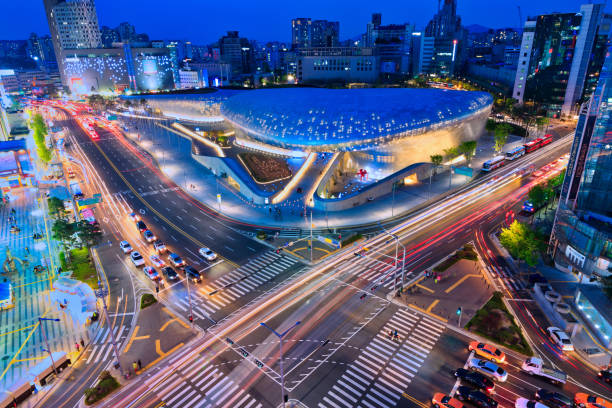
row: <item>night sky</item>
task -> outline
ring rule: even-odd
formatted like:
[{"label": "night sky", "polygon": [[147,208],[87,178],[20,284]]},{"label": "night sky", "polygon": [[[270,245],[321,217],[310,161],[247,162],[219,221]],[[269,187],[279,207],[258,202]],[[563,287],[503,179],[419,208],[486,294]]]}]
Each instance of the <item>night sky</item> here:
[{"label": "night sky", "polygon": [[[148,33],[152,39],[178,39],[189,40],[196,44],[207,44],[215,41],[228,30],[239,30],[242,36],[261,41],[275,40],[290,41],[290,19],[296,17],[307,17],[340,21],[340,34],[341,40],[358,36],[365,31],[365,26],[373,12],[382,12],[384,24],[409,22],[416,24],[417,29],[423,29],[437,9],[437,0],[374,1],[370,0],[316,0],[286,1],[270,0],[266,1],[240,0],[220,1],[198,0],[96,0],[99,24],[114,27],[120,22],[128,21],[136,26],[137,32]],[[567,0],[458,0],[458,13],[461,17],[464,25],[479,24],[494,28],[518,26],[519,20],[517,5],[521,6],[523,17],[556,11],[563,12],[578,12],[580,4],[589,1]],[[26,39],[31,32],[49,34],[42,0],[4,0],[0,14],[0,39]],[[607,10],[612,12],[612,5],[608,5]]]}]

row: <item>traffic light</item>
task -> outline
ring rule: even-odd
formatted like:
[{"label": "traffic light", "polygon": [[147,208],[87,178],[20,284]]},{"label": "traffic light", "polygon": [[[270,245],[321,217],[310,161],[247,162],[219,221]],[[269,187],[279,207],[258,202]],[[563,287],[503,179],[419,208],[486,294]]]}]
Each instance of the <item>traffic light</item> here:
[{"label": "traffic light", "polygon": [[193,316],[191,315],[189,315],[189,319],[190,323],[193,323]]},{"label": "traffic light", "polygon": [[360,300],[362,300],[368,295],[364,293],[364,295],[363,293],[360,297]]},{"label": "traffic light", "polygon": [[461,315],[462,311],[462,308],[460,307],[459,306],[456,312],[456,313],[458,316]]}]

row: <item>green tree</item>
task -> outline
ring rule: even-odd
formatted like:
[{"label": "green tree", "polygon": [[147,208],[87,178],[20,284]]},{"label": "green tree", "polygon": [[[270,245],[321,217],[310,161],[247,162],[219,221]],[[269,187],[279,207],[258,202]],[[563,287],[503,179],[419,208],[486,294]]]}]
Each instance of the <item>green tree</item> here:
[{"label": "green tree", "polygon": [[486,131],[490,134],[494,132],[496,128],[497,124],[497,122],[496,121],[492,119],[488,119],[485,126]]},{"label": "green tree", "polygon": [[443,156],[438,154],[434,155],[432,155],[431,154],[430,159],[433,165],[434,174],[436,174],[438,167],[442,164],[443,160]]},{"label": "green tree", "polygon": [[548,180],[547,185],[550,188],[556,188],[562,185],[564,180],[566,169],[563,169],[558,175]]},{"label": "green tree", "polygon": [[547,199],[546,194],[547,194],[545,188],[540,185],[536,185],[530,189],[528,193],[528,197],[530,201],[536,209],[540,208],[546,203]]},{"label": "green tree", "polygon": [[537,117],[535,120],[535,122],[538,132],[542,133],[547,126],[549,122],[549,119],[546,117]]},{"label": "green tree", "polygon": [[48,134],[45,122],[41,114],[37,112],[33,117],[31,121],[30,126],[33,131],[33,138],[35,142],[39,158],[45,163],[48,163],[52,157],[52,153],[49,149],[46,144],[46,135]]},{"label": "green tree", "polygon": [[457,147],[451,147],[447,149],[445,149],[443,150],[445,154],[447,160],[450,160],[459,156],[459,148]]},{"label": "green tree", "polygon": [[500,242],[514,258],[524,261],[530,266],[535,266],[539,258],[539,252],[544,248],[544,244],[529,227],[524,224],[517,221],[515,221],[507,228],[502,228],[500,236]]},{"label": "green tree", "polygon": [[476,151],[477,146],[477,142],[475,141],[468,141],[461,143],[458,148],[460,153],[464,155],[466,159],[467,162],[470,162]]},{"label": "green tree", "polygon": [[509,124],[505,123],[499,123],[495,128],[494,134],[495,142],[495,150],[500,153],[506,143],[509,135],[512,128]]},{"label": "green tree", "polygon": [[74,229],[73,224],[64,219],[59,219],[54,222],[52,229],[52,236],[55,240],[63,242],[65,246],[69,246],[73,244],[74,240],[73,239]]},{"label": "green tree", "polygon": [[97,227],[85,220],[80,220],[76,225],[76,231],[77,235],[81,241],[81,243],[89,247],[96,244],[99,240],[102,235],[101,231]]},{"label": "green tree", "polygon": [[57,219],[59,218],[63,218],[65,214],[65,209],[63,201],[56,197],[52,197],[48,198],[48,204],[49,212],[51,216]]},{"label": "green tree", "polygon": [[518,102],[516,99],[512,98],[506,98],[504,102],[504,107],[506,111],[507,112],[511,115],[513,115],[516,103]]}]

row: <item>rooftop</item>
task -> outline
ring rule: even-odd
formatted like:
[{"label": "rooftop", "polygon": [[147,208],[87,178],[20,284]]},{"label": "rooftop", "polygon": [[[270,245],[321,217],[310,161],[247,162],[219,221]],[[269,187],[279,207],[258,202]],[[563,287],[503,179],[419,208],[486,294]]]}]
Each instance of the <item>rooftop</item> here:
[{"label": "rooftop", "polygon": [[488,93],[432,89],[395,88],[343,89],[297,88],[282,88],[239,93],[221,103],[221,115],[262,142],[285,147],[304,147],[352,149],[367,144],[378,144],[392,138],[422,133],[432,126],[464,119],[492,104],[492,98]]}]

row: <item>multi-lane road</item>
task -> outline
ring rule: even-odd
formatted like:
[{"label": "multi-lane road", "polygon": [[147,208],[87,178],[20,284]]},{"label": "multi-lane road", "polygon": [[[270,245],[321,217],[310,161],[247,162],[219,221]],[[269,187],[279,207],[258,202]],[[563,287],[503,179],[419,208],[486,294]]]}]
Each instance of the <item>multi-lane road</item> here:
[{"label": "multi-lane road", "polygon": [[[73,149],[97,178],[110,202],[105,202],[108,232],[117,240],[127,239],[148,256],[147,247],[126,215],[134,209],[164,242],[204,272],[204,282],[191,293],[196,324],[207,331],[201,339],[147,374],[144,381],[129,384],[107,402],[105,406],[154,406],[162,404],[179,407],[220,406],[277,406],[281,400],[280,383],[283,378],[287,394],[309,406],[334,407],[365,406],[424,406],[435,391],[450,392],[456,382],[451,372],[465,364],[467,342],[472,338],[440,318],[395,304],[387,296],[393,285],[389,254],[393,253],[394,241],[380,235],[364,245],[368,248],[364,257],[355,257],[351,248],[315,267],[306,268],[293,259],[276,253],[246,237],[191,198],[166,179],[143,154],[122,137],[99,128],[100,139],[94,142],[67,116],[63,122],[73,136]],[[569,151],[570,138],[565,138],[548,147],[515,162],[433,206],[420,211],[394,229],[407,249],[406,268],[408,280],[467,242],[474,242],[487,263],[495,265],[491,272],[512,289],[513,279],[491,245],[487,234],[503,222],[507,209],[516,208],[536,178],[519,174],[519,169],[546,164]],[[510,357],[508,382],[497,386],[495,394],[501,406],[511,406],[518,395],[528,397],[543,384],[516,371],[520,357]],[[580,365],[575,357],[561,359],[547,347],[542,353],[569,373],[572,381],[565,388],[569,394],[580,388],[609,396],[609,389],[593,381],[593,372]],[[184,283],[164,287],[160,297],[184,317],[189,309]],[[298,323],[283,340],[283,377],[279,363],[279,340],[259,323],[263,322],[280,332]],[[220,261],[208,262],[197,255],[197,248],[207,245],[221,255]],[[525,325],[531,338],[547,343],[534,322]],[[399,340],[389,339],[388,330],[398,330]]]}]

